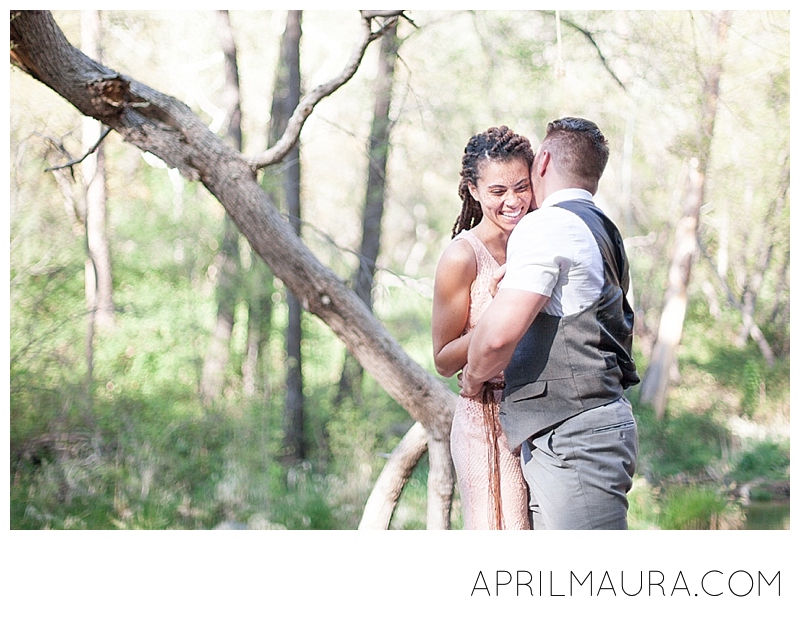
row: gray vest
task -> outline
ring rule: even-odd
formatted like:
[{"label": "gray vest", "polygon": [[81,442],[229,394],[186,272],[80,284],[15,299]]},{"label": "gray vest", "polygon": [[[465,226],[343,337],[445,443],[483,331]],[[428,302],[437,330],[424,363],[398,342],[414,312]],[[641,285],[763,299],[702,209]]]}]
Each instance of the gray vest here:
[{"label": "gray vest", "polygon": [[560,317],[539,313],[526,333],[519,342],[504,374],[506,385],[500,413],[500,420],[512,450],[530,437],[540,434],[574,415],[619,399],[627,387],[637,384],[640,380],[631,354],[632,346],[634,314],[625,297],[629,284],[628,263],[621,236],[615,225],[592,202],[576,200],[555,205],[576,214],[587,225],[599,247],[604,263],[604,284],[600,296],[591,306],[576,314]]}]

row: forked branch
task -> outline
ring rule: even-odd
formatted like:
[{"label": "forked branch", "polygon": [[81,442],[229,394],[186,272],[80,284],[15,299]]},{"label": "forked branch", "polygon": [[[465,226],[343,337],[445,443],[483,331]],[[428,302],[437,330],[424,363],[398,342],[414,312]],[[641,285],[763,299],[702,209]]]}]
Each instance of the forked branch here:
[{"label": "forked branch", "polygon": [[106,127],[95,144],[80,157],[80,158],[69,161],[63,164],[46,168],[44,172],[56,171],[65,168],[74,166],[82,162],[90,155],[95,152],[102,142],[108,135],[112,129],[111,127]]},{"label": "forked branch", "polygon": [[[361,38],[354,49],[346,66],[338,76],[307,93],[300,101],[289,120],[287,127],[282,137],[270,148],[261,154],[247,158],[248,162],[254,170],[260,169],[274,164],[283,160],[299,139],[300,133],[305,122],[312,112],[317,103],[334,92],[348,81],[354,75],[360,64],[367,47],[373,41],[383,35],[387,28],[401,17],[408,19],[402,10],[396,11],[361,11]],[[377,29],[373,31],[373,21],[379,19],[383,20]]]}]

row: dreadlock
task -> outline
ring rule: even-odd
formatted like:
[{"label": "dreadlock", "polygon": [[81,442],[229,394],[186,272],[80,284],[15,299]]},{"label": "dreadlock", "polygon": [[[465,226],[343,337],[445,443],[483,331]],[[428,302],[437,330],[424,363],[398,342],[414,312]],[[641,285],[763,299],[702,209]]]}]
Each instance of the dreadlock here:
[{"label": "dreadlock", "polygon": [[528,139],[515,133],[506,126],[488,128],[485,132],[472,137],[465,148],[462,162],[461,179],[458,192],[462,200],[462,210],[453,227],[452,234],[453,238],[462,230],[474,228],[482,219],[481,205],[470,194],[469,185],[477,185],[480,169],[485,161],[494,160],[504,162],[519,158],[524,159],[530,168],[533,162],[534,154]]}]

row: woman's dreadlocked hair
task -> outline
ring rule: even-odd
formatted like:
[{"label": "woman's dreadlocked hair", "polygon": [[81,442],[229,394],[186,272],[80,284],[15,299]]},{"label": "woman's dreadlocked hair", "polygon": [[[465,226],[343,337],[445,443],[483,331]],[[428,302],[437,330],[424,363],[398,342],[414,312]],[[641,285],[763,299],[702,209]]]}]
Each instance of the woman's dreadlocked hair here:
[{"label": "woman's dreadlocked hair", "polygon": [[482,212],[480,204],[470,195],[469,184],[477,186],[480,168],[485,161],[494,160],[505,162],[518,158],[524,159],[530,169],[533,162],[534,154],[528,139],[515,133],[506,126],[488,128],[485,132],[472,137],[465,148],[462,160],[461,180],[458,191],[462,201],[462,210],[453,227],[453,237],[463,230],[472,228],[482,220]]}]

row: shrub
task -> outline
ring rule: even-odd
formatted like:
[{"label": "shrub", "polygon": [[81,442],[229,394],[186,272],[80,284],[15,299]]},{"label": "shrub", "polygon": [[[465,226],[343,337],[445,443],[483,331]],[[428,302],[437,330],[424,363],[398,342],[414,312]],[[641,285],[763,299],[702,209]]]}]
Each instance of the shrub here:
[{"label": "shrub", "polygon": [[766,440],[755,445],[739,457],[732,476],[738,481],[747,481],[762,477],[772,480],[786,478],[790,460],[788,445],[783,445],[771,440]]}]

